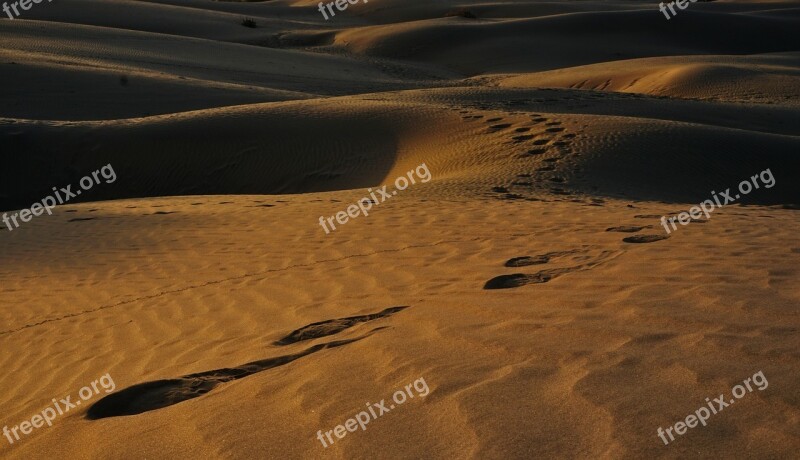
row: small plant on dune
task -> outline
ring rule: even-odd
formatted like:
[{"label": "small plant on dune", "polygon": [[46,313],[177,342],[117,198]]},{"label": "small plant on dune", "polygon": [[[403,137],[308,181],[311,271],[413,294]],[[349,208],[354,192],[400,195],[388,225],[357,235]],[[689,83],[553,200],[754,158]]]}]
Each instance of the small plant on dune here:
[{"label": "small plant on dune", "polygon": [[477,16],[469,10],[462,8],[456,10],[452,10],[445,14],[445,17],[461,17],[471,19],[477,19]]},{"label": "small plant on dune", "polygon": [[241,25],[242,25],[249,28],[256,28],[258,23],[254,20],[250,18],[244,18],[241,23]]}]

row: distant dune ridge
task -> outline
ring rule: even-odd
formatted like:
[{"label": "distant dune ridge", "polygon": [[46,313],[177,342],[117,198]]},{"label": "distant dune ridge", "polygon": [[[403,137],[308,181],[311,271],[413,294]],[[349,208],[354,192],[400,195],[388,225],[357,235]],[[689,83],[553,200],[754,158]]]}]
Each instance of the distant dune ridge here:
[{"label": "distant dune ridge", "polygon": [[[369,0],[325,20],[316,1],[62,0],[31,8],[21,18],[0,20],[0,214],[19,210],[111,163],[117,178],[0,237],[0,366],[0,427],[42,411],[54,397],[75,391],[96,375],[113,374],[117,391],[0,450],[2,458],[566,458],[788,458],[800,448],[798,279],[800,250],[800,15],[797,1],[699,1],[667,22],[655,2]],[[425,397],[377,419],[365,431],[322,447],[316,436],[423,375],[431,390]],[[657,433],[760,370],[770,384],[664,446]],[[432,179],[405,189],[374,211],[326,234],[317,223],[424,163]],[[776,181],[667,235],[660,222],[769,168]]]}]

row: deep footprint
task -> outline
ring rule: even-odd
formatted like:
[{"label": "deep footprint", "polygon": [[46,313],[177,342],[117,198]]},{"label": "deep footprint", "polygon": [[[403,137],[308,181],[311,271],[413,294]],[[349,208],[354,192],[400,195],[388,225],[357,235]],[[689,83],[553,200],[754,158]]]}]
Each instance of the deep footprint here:
[{"label": "deep footprint", "polygon": [[526,274],[515,274],[498,276],[486,282],[483,288],[487,290],[500,289],[506,289],[520,287],[529,284],[536,284],[545,283],[551,280],[555,275],[543,272],[530,275]]},{"label": "deep footprint", "polygon": [[326,348],[332,348],[348,344],[363,339],[364,337],[315,345],[299,353],[251,362],[232,368],[225,368],[188,375],[174,379],[160,380],[134,385],[102,398],[90,407],[87,413],[87,419],[94,420],[111,417],[134,415],[166,407],[198,397],[211,391],[222,383],[240,379],[262,371],[284,365],[293,361]]},{"label": "deep footprint", "polygon": [[616,232],[633,233],[641,231],[645,228],[649,228],[651,226],[620,226],[616,227],[611,227],[606,229],[607,232]]},{"label": "deep footprint", "polygon": [[667,235],[637,235],[624,238],[623,241],[629,243],[649,243],[662,240],[668,239],[670,237]]},{"label": "deep footprint", "polygon": [[360,323],[366,322],[390,316],[409,307],[407,306],[397,306],[388,308],[378,313],[328,320],[312,323],[294,331],[273,344],[281,346],[328,336],[338,333]]},{"label": "deep footprint", "polygon": [[529,256],[517,257],[510,259],[506,262],[505,262],[504,266],[509,267],[520,267],[547,263],[550,261],[550,257],[546,255],[540,255],[538,256]]}]

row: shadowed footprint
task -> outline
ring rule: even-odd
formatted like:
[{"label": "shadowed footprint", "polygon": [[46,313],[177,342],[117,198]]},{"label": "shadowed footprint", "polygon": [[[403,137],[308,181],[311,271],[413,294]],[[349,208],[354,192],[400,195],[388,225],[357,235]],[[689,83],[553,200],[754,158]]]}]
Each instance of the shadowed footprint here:
[{"label": "shadowed footprint", "polygon": [[544,145],[551,141],[549,140],[551,139],[540,139],[533,141],[532,144],[537,145]]},{"label": "shadowed footprint", "polygon": [[500,129],[504,129],[509,127],[512,125],[509,123],[506,123],[502,124],[498,124],[490,126],[491,129],[499,130]]},{"label": "shadowed footprint", "polygon": [[515,129],[515,132],[526,132],[530,131],[530,128],[528,127],[520,127]]},{"label": "shadowed footprint", "polygon": [[501,117],[494,117],[496,118],[491,118],[486,120],[487,123],[492,122],[500,121],[504,119]]},{"label": "shadowed footprint", "polygon": [[512,140],[518,143],[519,142],[520,142],[532,139],[535,136],[531,135],[519,135],[521,136],[516,136],[512,137]]},{"label": "shadowed footprint", "polygon": [[565,130],[566,129],[562,128],[558,127],[559,128],[549,128],[545,130],[548,132],[561,132]]},{"label": "shadowed footprint", "polygon": [[357,324],[370,321],[381,318],[390,316],[409,307],[407,306],[399,306],[397,307],[391,307],[377,313],[316,322],[305,326],[292,332],[285,337],[275,342],[274,345],[287,345],[296,343],[302,341],[315,339],[335,334],[347,329]]},{"label": "shadowed footprint", "polygon": [[232,368],[225,368],[188,375],[174,379],[159,380],[137,384],[102,398],[90,407],[87,413],[87,419],[94,420],[110,417],[134,415],[166,407],[198,397],[211,391],[222,383],[240,379],[266,370],[287,364],[295,360],[327,348],[332,348],[355,342],[367,336],[358,338],[315,345],[299,353],[251,362]]},{"label": "shadowed footprint", "polygon": [[[501,275],[493,278],[486,282],[483,288],[489,290],[514,288],[530,284],[536,284],[545,283],[561,275],[593,269],[613,259],[623,252],[604,251],[595,255],[587,254],[573,256],[573,261],[582,263],[569,267],[548,269],[532,274],[525,274],[519,273],[507,275]],[[576,250],[553,252],[533,258],[520,257],[512,259],[506,262],[506,266],[523,266],[527,259],[536,263],[548,263],[550,258],[582,253],[583,250]]]},{"label": "shadowed footprint", "polygon": [[527,153],[522,155],[523,157],[526,156],[532,156],[539,155],[543,154],[547,152],[547,148],[537,148],[539,149],[534,149],[528,150],[528,152]]},{"label": "shadowed footprint", "polygon": [[498,276],[486,282],[483,288],[487,290],[515,288],[530,284],[539,284],[548,282],[557,276],[566,272],[567,269],[544,270],[534,274],[515,274]]},{"label": "shadowed footprint", "polygon": [[530,256],[516,257],[508,260],[503,266],[510,267],[520,267],[548,263],[550,259],[547,255],[540,255],[538,256]]},{"label": "shadowed footprint", "polygon": [[632,233],[639,232],[645,228],[649,228],[652,226],[620,226],[616,227],[611,227],[606,229],[607,232],[617,232]]},{"label": "shadowed footprint", "polygon": [[668,239],[670,235],[637,235],[624,238],[623,241],[629,243],[648,243]]},{"label": "shadowed footprint", "polygon": [[86,221],[95,220],[99,218],[93,217],[87,217],[85,218],[76,218],[70,219],[66,222],[75,222]]}]

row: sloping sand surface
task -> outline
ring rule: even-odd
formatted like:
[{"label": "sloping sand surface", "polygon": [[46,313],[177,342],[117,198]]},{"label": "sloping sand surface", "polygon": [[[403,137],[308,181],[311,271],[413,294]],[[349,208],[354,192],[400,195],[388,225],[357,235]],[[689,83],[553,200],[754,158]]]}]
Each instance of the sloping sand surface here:
[{"label": "sloping sand surface", "polygon": [[[635,2],[361,0],[326,21],[311,0],[256,2],[189,0],[137,1],[79,0],[36,4],[22,18],[0,20],[0,214],[12,215],[107,165],[116,173],[52,211],[10,230],[0,222],[0,429],[0,458],[239,459],[793,458],[800,447],[800,319],[800,219],[800,83],[800,8],[795,1],[697,1],[668,22],[654,4]],[[736,199],[669,231],[664,221],[724,192]],[[19,427],[69,394],[78,405],[26,435]],[[730,405],[681,435],[676,424],[721,395]],[[365,426],[336,436],[337,427],[380,403],[386,407]],[[115,384],[81,400],[79,392],[107,374]],[[369,211],[340,222],[357,202]],[[751,388],[735,399],[731,389],[746,382]],[[403,191],[395,179],[415,177]],[[410,395],[402,404],[395,399],[398,389]],[[657,430],[672,430],[666,446]],[[744,194],[741,180],[759,185]]]},{"label": "sloping sand surface", "polygon": [[643,94],[681,98],[789,105],[800,105],[800,56],[796,53],[776,53],[741,57],[723,56],[706,56],[649,58],[635,59],[628,62],[605,63],[537,73],[510,76],[499,82],[501,86],[522,87],[560,87]]}]

